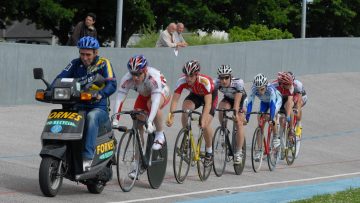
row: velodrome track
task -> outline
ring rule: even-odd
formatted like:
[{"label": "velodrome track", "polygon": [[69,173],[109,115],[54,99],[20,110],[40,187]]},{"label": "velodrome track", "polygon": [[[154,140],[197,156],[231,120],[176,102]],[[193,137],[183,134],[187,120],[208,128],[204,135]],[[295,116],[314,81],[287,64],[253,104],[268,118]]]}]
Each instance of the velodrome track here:
[{"label": "velodrome track", "polygon": [[[148,183],[146,174],[142,175],[131,192],[123,193],[119,187],[115,175],[105,188],[101,195],[89,194],[85,186],[64,179],[62,187],[56,197],[50,199],[42,196],[38,183],[38,170],[41,159],[38,155],[41,149],[40,135],[48,113],[56,105],[46,105],[42,104],[5,107],[0,107],[0,202],[116,202],[130,200],[160,202],[168,202],[194,200],[216,196],[221,196],[231,194],[245,194],[251,192],[270,190],[277,188],[283,189],[289,186],[298,186],[322,183],[337,180],[360,177],[360,160],[359,156],[360,132],[360,102],[360,73],[332,73],[330,74],[308,75],[297,77],[304,83],[309,99],[304,111],[302,148],[299,157],[290,168],[284,161],[280,162],[275,171],[270,172],[265,162],[262,172],[256,173],[252,172],[250,157],[247,157],[245,169],[241,176],[234,175],[232,165],[228,164],[224,175],[218,179],[213,172],[206,182],[201,182],[197,176],[196,168],[191,168],[187,179],[184,184],[178,184],[173,176],[172,159],[174,139],[177,131],[181,128],[178,121],[172,129],[165,128],[168,141],[169,155],[167,172],[162,186],[158,190],[151,189]],[[247,154],[250,155],[249,147],[256,120],[254,115],[246,128]],[[133,103],[133,99],[127,99],[125,109],[129,109]],[[252,197],[251,202],[261,199],[261,195]],[[214,129],[218,124],[217,118],[213,122]],[[129,121],[123,119],[124,124],[129,125]],[[245,88],[249,90],[249,82]],[[166,115],[168,110],[168,105],[166,109]],[[259,105],[255,105],[256,110]],[[268,198],[266,202],[271,202]]]}]

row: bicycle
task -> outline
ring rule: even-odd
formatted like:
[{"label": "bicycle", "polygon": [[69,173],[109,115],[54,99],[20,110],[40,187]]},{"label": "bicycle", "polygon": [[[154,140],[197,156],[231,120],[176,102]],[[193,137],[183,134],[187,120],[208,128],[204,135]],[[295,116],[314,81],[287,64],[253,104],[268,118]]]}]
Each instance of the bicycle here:
[{"label": "bicycle", "polygon": [[[118,146],[116,170],[119,184],[124,193],[130,191],[133,187],[139,173],[143,173],[147,169],[147,175],[150,186],[155,189],[159,188],[163,181],[165,175],[167,162],[167,144],[166,139],[163,146],[160,150],[152,150],[152,145],[155,137],[155,133],[148,134],[146,147],[144,152],[143,141],[140,137],[139,129],[137,127],[141,125],[146,125],[145,121],[139,120],[138,116],[143,116],[147,119],[147,114],[142,111],[124,111],[117,113],[112,116],[112,120],[116,116],[127,114],[130,115],[133,121],[133,125],[131,129],[128,129],[124,126],[119,126],[115,128],[124,133],[121,138]],[[133,172],[135,167],[135,178],[129,177],[129,174]]]},{"label": "bicycle", "polygon": [[[295,135],[291,136],[289,135],[290,131],[290,124],[289,122],[285,122],[286,120],[286,115],[284,111],[280,110],[279,114],[280,116],[280,120],[279,118],[280,124],[280,129],[281,146],[280,144],[281,150],[281,159],[285,159],[287,164],[288,165],[292,165],[294,162],[296,157],[297,145],[297,140]],[[294,116],[293,122],[293,126],[296,126],[296,122],[297,122],[296,116]],[[296,109],[293,109],[293,110],[295,114]]]},{"label": "bicycle", "polygon": [[275,169],[277,162],[279,158],[278,148],[274,148],[272,145],[273,135],[272,130],[270,125],[268,125],[267,132],[267,137],[264,136],[264,131],[266,124],[269,120],[269,113],[259,112],[252,112],[247,114],[256,114],[260,115],[260,121],[258,127],[255,129],[252,141],[251,155],[252,165],[254,172],[259,172],[261,167],[264,156],[265,155],[267,156],[268,166],[270,171],[273,171]]},{"label": "bicycle", "polygon": [[[234,118],[227,115],[227,112],[232,112],[234,116],[236,112],[232,109],[215,109],[223,114],[223,120],[220,125],[215,131],[213,139],[213,145],[214,159],[213,168],[215,173],[218,177],[222,176],[226,166],[226,162],[229,162],[234,159],[234,155],[236,151],[237,135],[237,130]],[[243,156],[241,164],[233,164],[234,170],[237,175],[241,175],[243,171],[245,165],[246,155],[246,141],[244,136],[244,142],[242,148],[242,152]],[[232,138],[231,143],[229,136],[230,132],[227,128],[227,124],[228,120],[234,121],[233,122]]]},{"label": "bicycle", "polygon": [[[188,118],[187,121],[187,126],[181,129],[178,134],[175,143],[173,157],[173,165],[174,175],[178,183],[182,184],[186,178],[189,171],[190,165],[193,166],[197,165],[198,175],[201,181],[205,181],[209,177],[212,166],[204,166],[205,154],[205,142],[202,128],[200,129],[200,133],[197,144],[195,144],[194,135],[193,137],[191,122],[201,120],[201,116],[201,113],[193,110],[187,109],[189,110],[177,110],[173,112],[173,114],[180,113],[186,113]],[[200,116],[197,118],[193,118],[192,114],[196,114]]]}]

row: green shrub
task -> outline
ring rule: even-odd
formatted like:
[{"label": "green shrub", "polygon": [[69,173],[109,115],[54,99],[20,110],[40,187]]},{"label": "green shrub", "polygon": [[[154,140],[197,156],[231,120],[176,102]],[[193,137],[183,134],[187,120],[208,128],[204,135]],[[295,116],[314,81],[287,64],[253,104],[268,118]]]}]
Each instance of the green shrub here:
[{"label": "green shrub", "polygon": [[187,43],[191,46],[201,45],[214,44],[219,44],[228,43],[228,40],[216,38],[214,38],[208,35],[208,36],[201,37],[196,34],[193,34],[189,35],[184,35],[184,38]]},{"label": "green shrub", "polygon": [[229,30],[229,38],[231,42],[248,41],[267,40],[282,39],[286,39],[293,38],[292,34],[286,30],[285,31],[281,31],[281,30],[276,28],[270,29],[268,29],[268,27],[264,25],[258,25],[254,24],[249,26],[249,28],[245,29],[236,26]]},{"label": "green shrub", "polygon": [[155,47],[157,41],[159,37],[159,34],[154,32],[150,32],[152,33],[147,33],[143,35],[142,36],[137,44],[136,44],[132,47],[138,48]]}]

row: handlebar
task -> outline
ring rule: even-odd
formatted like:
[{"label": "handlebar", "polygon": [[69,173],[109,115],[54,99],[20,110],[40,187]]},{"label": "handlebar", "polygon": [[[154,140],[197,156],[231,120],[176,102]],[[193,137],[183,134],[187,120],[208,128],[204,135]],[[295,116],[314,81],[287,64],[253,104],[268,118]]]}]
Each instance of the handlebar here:
[{"label": "handlebar", "polygon": [[[116,117],[120,115],[124,115],[126,114],[130,115],[133,120],[138,120],[138,122],[143,123],[147,128],[147,124],[148,123],[144,122],[148,120],[148,116],[146,112],[142,111],[131,110],[129,111],[123,111],[116,113],[111,116],[111,121],[113,121],[115,117]],[[127,131],[127,127],[125,126],[112,126],[113,129],[117,129],[122,132],[126,132]],[[136,118],[137,115],[140,115],[145,116],[145,121],[142,121]]]},{"label": "handlebar", "polygon": [[189,115],[194,114],[196,114],[200,116],[203,114],[199,112],[194,110],[188,109],[185,110],[177,110],[172,112],[172,114],[181,113],[188,113]]},{"label": "handlebar", "polygon": [[194,110],[188,109],[184,110],[177,110],[172,112],[172,114],[181,113],[187,113],[188,115],[188,117],[192,118],[190,119],[194,121],[198,119],[196,118],[195,120],[192,116],[192,114],[197,114],[200,118],[202,114],[202,113],[199,112]]},{"label": "handlebar", "polygon": [[270,115],[270,113],[264,112],[252,112],[248,113],[245,114],[249,115],[253,114],[266,115]]},{"label": "handlebar", "polygon": [[224,112],[231,112],[235,113],[235,110],[233,109],[215,109],[215,111]]}]

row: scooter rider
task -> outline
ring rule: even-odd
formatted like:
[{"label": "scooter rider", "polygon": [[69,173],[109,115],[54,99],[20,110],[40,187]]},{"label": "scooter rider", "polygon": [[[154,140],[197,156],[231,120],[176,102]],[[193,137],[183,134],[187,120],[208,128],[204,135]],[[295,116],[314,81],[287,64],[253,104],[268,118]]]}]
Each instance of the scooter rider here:
[{"label": "scooter rider", "polygon": [[116,78],[109,60],[98,55],[99,43],[94,37],[86,36],[79,40],[77,46],[79,50],[80,57],[71,61],[67,67],[56,77],[54,81],[58,78],[79,78],[82,89],[83,88],[94,79],[95,75],[98,74],[102,75],[105,79],[105,85],[99,88],[96,97],[97,101],[89,103],[83,103],[75,105],[77,108],[85,110],[87,114],[86,119],[86,132],[85,145],[83,153],[83,165],[84,171],[89,170],[94,156],[96,140],[97,134],[100,126],[105,124],[109,120],[108,107],[108,98],[116,91],[117,85]]}]

